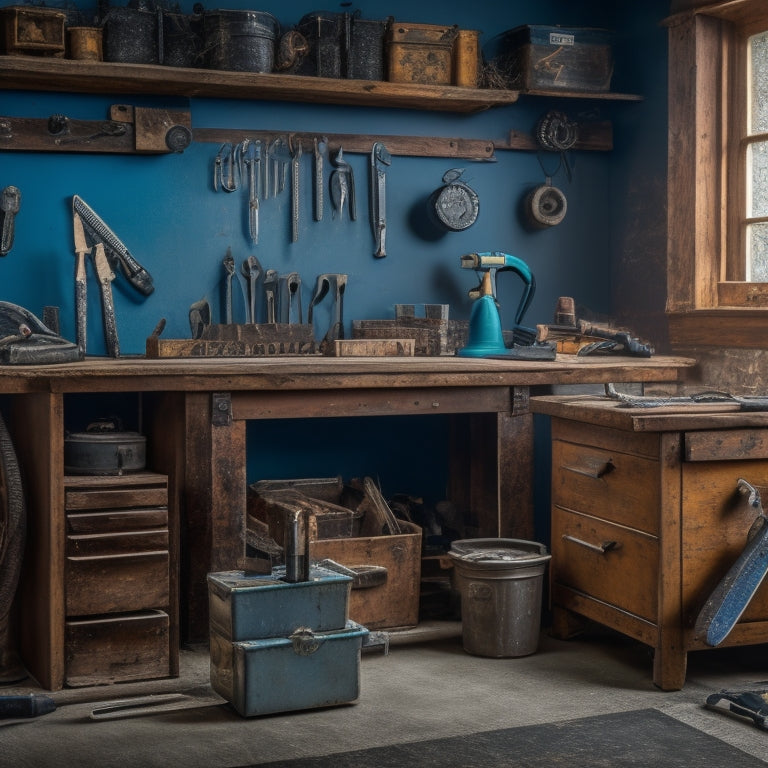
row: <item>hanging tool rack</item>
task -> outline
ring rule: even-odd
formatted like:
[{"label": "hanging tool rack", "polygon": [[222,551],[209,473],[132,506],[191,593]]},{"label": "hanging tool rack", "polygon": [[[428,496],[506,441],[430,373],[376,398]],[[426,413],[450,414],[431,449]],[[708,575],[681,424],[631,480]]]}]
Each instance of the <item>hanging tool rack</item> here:
[{"label": "hanging tool rack", "polygon": [[[345,153],[369,154],[372,146],[378,142],[383,143],[391,155],[399,156],[453,158],[481,161],[496,161],[495,150],[526,151],[536,151],[542,149],[534,135],[512,130],[504,140],[437,137],[433,136],[384,135],[323,133],[330,150],[335,152],[342,146]],[[311,152],[318,133],[297,133],[269,130],[254,131],[242,129],[205,128],[192,130],[195,142],[223,144],[236,144],[246,139],[268,143],[280,137],[289,136],[295,146],[300,143],[304,152]],[[613,147],[612,124],[608,121],[578,123],[578,138],[572,149],[592,151],[610,151]]]}]

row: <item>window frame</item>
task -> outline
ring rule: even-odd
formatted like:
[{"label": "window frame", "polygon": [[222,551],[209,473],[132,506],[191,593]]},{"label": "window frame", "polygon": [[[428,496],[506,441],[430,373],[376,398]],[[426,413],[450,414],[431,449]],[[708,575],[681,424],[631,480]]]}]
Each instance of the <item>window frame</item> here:
[{"label": "window frame", "polygon": [[[669,120],[668,165],[667,310],[671,347],[707,346],[764,347],[768,326],[768,283],[747,283],[743,278],[745,198],[744,170],[746,110],[741,109],[737,120],[733,106],[746,104],[746,49],[741,43],[750,35],[768,27],[768,9],[764,0],[730,0],[714,3],[671,17],[667,21],[669,40],[668,116]],[[739,238],[729,235],[739,230]]]}]

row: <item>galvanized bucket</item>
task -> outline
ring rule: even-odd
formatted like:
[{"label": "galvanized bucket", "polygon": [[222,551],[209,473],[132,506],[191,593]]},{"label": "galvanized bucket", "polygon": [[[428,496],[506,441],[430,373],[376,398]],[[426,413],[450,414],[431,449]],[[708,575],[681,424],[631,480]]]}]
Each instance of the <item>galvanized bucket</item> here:
[{"label": "galvanized bucket", "polygon": [[203,46],[205,67],[212,69],[266,73],[272,72],[274,66],[274,53],[275,41],[279,33],[279,24],[276,18],[267,12],[246,10],[213,10],[203,12]]},{"label": "galvanized bucket", "polygon": [[529,541],[514,539],[467,539],[453,542],[449,552],[454,568],[454,583],[461,597],[462,637],[464,650],[474,655],[496,658],[525,656],[536,652],[539,642],[544,572],[551,557],[545,545]]}]

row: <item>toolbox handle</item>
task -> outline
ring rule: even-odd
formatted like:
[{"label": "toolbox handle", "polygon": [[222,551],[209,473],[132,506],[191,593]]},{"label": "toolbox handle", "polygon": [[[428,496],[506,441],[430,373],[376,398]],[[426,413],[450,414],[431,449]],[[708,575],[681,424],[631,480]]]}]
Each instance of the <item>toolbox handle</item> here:
[{"label": "toolbox handle", "polygon": [[388,570],[386,566],[372,565],[357,565],[350,568],[355,573],[351,586],[352,589],[365,589],[383,585],[387,581],[388,575]]},{"label": "toolbox handle", "polygon": [[297,656],[308,656],[317,651],[324,639],[316,635],[310,628],[304,627],[299,627],[290,635],[290,639],[293,645],[293,649]]}]

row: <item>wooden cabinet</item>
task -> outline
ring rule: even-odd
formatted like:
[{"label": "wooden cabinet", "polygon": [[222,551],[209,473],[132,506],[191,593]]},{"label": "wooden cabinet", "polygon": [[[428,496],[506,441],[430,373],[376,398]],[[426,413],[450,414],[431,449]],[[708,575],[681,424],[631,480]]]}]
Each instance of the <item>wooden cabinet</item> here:
[{"label": "wooden cabinet", "polygon": [[78,686],[171,676],[172,672],[170,637],[170,591],[168,505],[168,481],[165,475],[143,472],[121,476],[68,476],[64,478],[65,512],[64,577],[64,680],[67,685]]},{"label": "wooden cabinet", "polygon": [[[707,598],[746,545],[748,532],[756,516],[736,487],[740,478],[768,490],[768,413],[710,412],[695,405],[682,412],[625,408],[606,398],[561,396],[531,398],[532,411],[552,415],[552,528],[551,595],[554,634],[565,639],[579,629],[585,616],[654,647],[653,681],[664,690],[677,690],[684,685],[687,651],[710,648],[694,631],[694,623]],[[768,582],[759,589],[736,627],[721,645],[730,646],[768,642]]]}]

